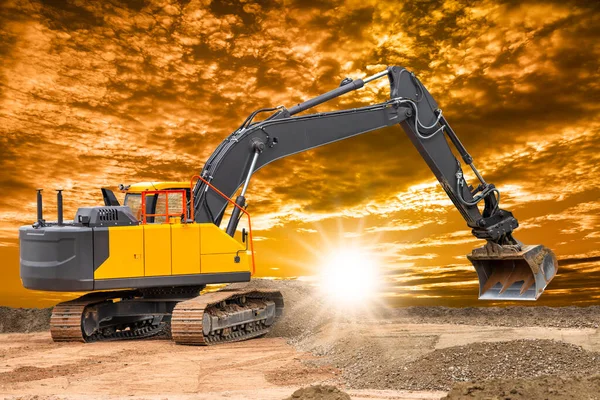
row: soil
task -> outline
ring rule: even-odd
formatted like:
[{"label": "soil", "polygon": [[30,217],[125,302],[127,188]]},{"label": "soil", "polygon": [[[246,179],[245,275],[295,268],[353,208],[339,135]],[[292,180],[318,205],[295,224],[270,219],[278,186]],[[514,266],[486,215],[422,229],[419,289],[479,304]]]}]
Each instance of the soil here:
[{"label": "soil", "polygon": [[[0,398],[12,399],[63,400],[95,399],[174,400],[281,400],[289,397],[300,388],[339,380],[339,372],[333,367],[319,366],[317,357],[297,351],[280,338],[265,338],[210,347],[179,346],[167,340],[129,341],[98,343],[52,343],[49,334],[45,333],[5,334],[0,335],[0,391]],[[356,400],[386,400],[390,399],[411,400],[420,399],[439,400],[445,393],[421,393],[385,392],[374,390],[350,390],[349,395]]]},{"label": "soil", "polygon": [[552,340],[518,340],[514,341],[489,343],[479,343],[436,350],[409,363],[398,372],[389,370],[394,382],[402,382],[399,386],[406,389],[427,389],[448,390],[454,382],[502,378],[536,378],[542,376],[571,376],[586,373],[600,373],[600,353],[588,351],[579,346]]},{"label": "soil", "polygon": [[576,377],[565,378],[559,377],[552,378],[546,377],[530,379],[500,380],[495,379],[491,380],[463,383],[455,385],[450,392],[444,399],[451,400],[467,399],[474,400],[506,399],[517,400],[543,399],[552,400],[568,400],[577,399],[600,400],[600,375],[582,378]]},{"label": "soil", "polygon": [[274,282],[257,280],[251,284],[257,287],[272,287],[276,284],[286,299],[285,313],[270,335],[284,338],[299,350],[309,352],[319,357],[318,363],[331,365],[341,371],[341,379],[333,382],[355,389],[408,390],[449,390],[454,384],[473,380],[533,378],[542,377],[550,379],[589,374],[600,373],[600,307],[501,307],[479,308],[412,307],[397,309],[388,309],[380,305],[374,310],[354,310],[349,314],[328,306],[327,301],[308,284],[296,281]]},{"label": "soil", "polygon": [[21,332],[32,332],[45,331],[49,329],[49,324],[51,312],[51,308],[45,309],[10,308],[0,306],[0,333]]},{"label": "soil", "polygon": [[351,398],[348,394],[341,391],[334,386],[328,385],[316,385],[296,390],[292,395],[284,400],[351,400]]},{"label": "soil", "polygon": [[[47,331],[39,333],[9,333],[0,335],[0,397],[47,400],[88,398],[173,400],[238,399],[280,400],[285,399],[345,399],[343,391],[353,399],[442,399],[450,390],[449,399],[468,398],[484,399],[597,398],[600,372],[600,307],[575,308],[522,307],[457,309],[438,307],[416,307],[390,310],[383,305],[337,309],[307,282],[256,280],[247,285],[256,288],[276,288],[282,291],[285,301],[285,313],[266,337],[245,342],[208,347],[179,346],[165,340],[95,343],[53,343]],[[0,324],[4,331],[30,331],[47,328],[48,310],[20,310],[0,309]],[[576,395],[565,398],[570,390]]]}]

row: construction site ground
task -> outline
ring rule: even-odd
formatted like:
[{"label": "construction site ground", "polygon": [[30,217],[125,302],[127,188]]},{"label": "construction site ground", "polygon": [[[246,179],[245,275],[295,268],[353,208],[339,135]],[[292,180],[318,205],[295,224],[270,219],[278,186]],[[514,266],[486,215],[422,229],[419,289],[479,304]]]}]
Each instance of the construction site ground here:
[{"label": "construction site ground", "polygon": [[438,307],[340,311],[332,307],[306,283],[290,281],[254,281],[252,286],[282,289],[286,302],[286,313],[267,337],[244,342],[207,347],[180,346],[166,340],[127,341],[85,344],[81,343],[53,343],[46,330],[48,311],[27,312],[26,318],[19,318],[20,310],[0,309],[0,331],[9,333],[0,333],[0,398],[36,400],[57,399],[274,399],[346,399],[344,392],[353,399],[572,399],[600,399],[600,307],[540,308],[536,307],[455,309]]}]

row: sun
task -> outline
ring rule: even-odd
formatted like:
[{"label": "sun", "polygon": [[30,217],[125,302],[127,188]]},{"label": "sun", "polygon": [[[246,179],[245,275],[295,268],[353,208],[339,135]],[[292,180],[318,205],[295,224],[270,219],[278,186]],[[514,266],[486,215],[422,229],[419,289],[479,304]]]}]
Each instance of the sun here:
[{"label": "sun", "polygon": [[352,306],[359,305],[375,297],[378,293],[379,279],[377,264],[374,257],[365,252],[355,249],[338,249],[330,253],[323,260],[319,275],[320,285],[321,290],[326,297],[340,306]]}]

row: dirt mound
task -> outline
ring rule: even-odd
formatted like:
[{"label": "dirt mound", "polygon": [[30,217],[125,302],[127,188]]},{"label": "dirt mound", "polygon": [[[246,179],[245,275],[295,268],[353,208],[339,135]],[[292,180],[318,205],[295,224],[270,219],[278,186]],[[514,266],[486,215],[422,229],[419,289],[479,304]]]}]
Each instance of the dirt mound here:
[{"label": "dirt mound", "polygon": [[2,307],[0,307],[0,333],[29,332],[41,331],[48,330],[51,312],[51,308],[45,309],[34,309]]},{"label": "dirt mound", "polygon": [[[566,376],[580,374],[600,373],[600,354],[588,351],[579,346],[552,340],[516,340],[507,342],[479,343],[436,350],[408,364],[399,371],[390,370],[385,366],[384,374],[391,375],[394,386],[404,389],[422,389],[447,390],[456,382],[479,380],[519,378],[535,378],[543,376]],[[381,386],[377,379],[373,379],[372,384]]]},{"label": "dirt mound", "polygon": [[528,379],[500,380],[478,381],[456,384],[444,399],[451,400],[466,399],[477,400],[500,399],[523,400],[535,399],[558,400],[585,399],[594,400],[600,400],[600,376],[596,376],[580,378],[576,377],[569,378],[555,377],[548,377]]},{"label": "dirt mound", "polygon": [[320,385],[312,386],[296,390],[292,395],[284,400],[351,400],[351,398],[348,394],[341,391],[334,386]]},{"label": "dirt mound", "polygon": [[466,382],[474,380],[528,378],[544,376],[569,376],[600,373],[600,353],[585,350],[581,347],[563,342],[550,340],[520,340],[501,342],[482,342],[430,351],[426,349],[435,347],[435,336],[405,337],[385,340],[381,338],[374,340],[357,335],[336,339],[333,344],[319,339],[316,346],[312,340],[303,342],[300,347],[307,347],[312,341],[312,352],[322,356],[342,371],[342,377],[349,387],[360,389],[421,390],[449,390],[455,382]]}]

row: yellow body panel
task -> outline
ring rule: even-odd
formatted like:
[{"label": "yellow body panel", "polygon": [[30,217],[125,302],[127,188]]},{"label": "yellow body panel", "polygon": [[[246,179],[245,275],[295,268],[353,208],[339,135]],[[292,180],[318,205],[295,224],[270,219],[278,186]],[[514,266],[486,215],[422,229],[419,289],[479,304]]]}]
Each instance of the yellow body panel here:
[{"label": "yellow body panel", "polygon": [[129,277],[144,277],[144,241],[143,226],[138,226],[108,227],[109,237],[109,256],[94,273],[94,279],[105,279]]},{"label": "yellow body panel", "polygon": [[143,226],[144,234],[145,276],[161,276],[171,275],[171,226],[168,224],[147,224]]},{"label": "yellow body panel", "polygon": [[[200,238],[201,247],[201,273],[214,273],[235,272],[250,271],[251,264],[245,249],[245,245],[239,242],[228,235],[222,229],[211,223],[200,224],[201,237]],[[240,258],[240,263],[235,263],[234,258],[237,254]]]},{"label": "yellow body panel", "polygon": [[250,271],[250,266],[249,257],[246,253],[246,251],[240,251],[238,254],[240,258],[240,263],[235,263],[234,259],[236,255],[235,253],[211,254],[201,254],[202,273],[216,273],[239,272],[245,272]]},{"label": "yellow body panel", "polygon": [[211,223],[201,223],[200,226],[201,232],[200,236],[201,250],[201,254],[211,254],[234,253],[239,250],[244,250],[245,246],[225,233],[222,229]]},{"label": "yellow body panel", "polygon": [[[162,223],[133,226],[109,227],[109,258],[95,271],[94,278],[99,280],[106,279],[147,277],[238,272],[247,272],[251,270],[251,255],[247,253],[245,244],[238,242],[212,223],[170,224]],[[240,257],[240,262],[235,262],[236,255]]]},{"label": "yellow body panel", "polygon": [[198,274],[201,272],[200,249],[200,224],[171,224],[171,241],[172,247],[171,251],[172,271],[172,275],[191,274]]}]

